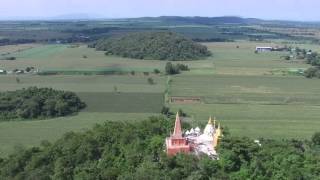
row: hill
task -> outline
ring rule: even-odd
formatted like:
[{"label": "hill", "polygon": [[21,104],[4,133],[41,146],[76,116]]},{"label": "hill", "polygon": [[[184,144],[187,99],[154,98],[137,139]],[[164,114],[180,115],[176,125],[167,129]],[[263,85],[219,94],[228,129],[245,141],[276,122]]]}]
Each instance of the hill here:
[{"label": "hill", "polygon": [[179,154],[173,157],[167,157],[163,150],[164,139],[169,133],[173,125],[173,121],[167,119],[154,117],[149,120],[134,123],[114,122],[108,121],[103,125],[99,125],[84,133],[68,133],[53,144],[44,141],[41,146],[28,149],[17,149],[16,153],[4,159],[0,159],[0,179],[87,179],[97,179],[101,180],[110,179],[205,179],[318,179],[320,172],[320,161],[319,157],[320,133],[315,134],[311,141],[304,142],[295,140],[287,141],[261,140],[261,147],[251,139],[240,137],[232,137],[226,133],[219,146],[220,160],[213,161],[204,155],[199,157],[192,155]]},{"label": "hill", "polygon": [[181,35],[171,32],[139,32],[135,33],[130,33],[124,36],[102,39],[97,42],[94,47],[98,50],[106,51],[105,55],[114,55],[131,58],[138,59],[146,59],[169,60],[192,60],[201,59],[207,57],[211,55],[206,46],[196,43],[191,40],[186,38]]}]

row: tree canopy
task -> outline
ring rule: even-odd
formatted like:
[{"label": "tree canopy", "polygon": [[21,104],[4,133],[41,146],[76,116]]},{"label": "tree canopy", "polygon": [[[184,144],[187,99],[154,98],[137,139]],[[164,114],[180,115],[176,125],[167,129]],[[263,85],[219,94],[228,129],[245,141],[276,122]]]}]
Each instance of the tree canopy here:
[{"label": "tree canopy", "polygon": [[207,57],[211,55],[206,46],[196,43],[191,40],[184,37],[176,33],[170,32],[138,32],[136,33],[131,33],[121,36],[117,37],[113,37],[100,40],[93,46],[98,50],[106,51],[105,55],[114,55],[131,58],[138,59],[145,59],[168,60],[174,61],[177,60],[194,60],[201,59]]},{"label": "tree canopy", "polygon": [[234,137],[226,134],[218,148],[219,160],[212,160],[205,156],[197,157],[193,155],[180,154],[173,157],[166,157],[164,150],[164,138],[169,135],[174,123],[174,119],[170,120],[160,117],[153,117],[148,120],[130,123],[108,121],[103,125],[97,125],[91,130],[81,133],[68,133],[54,143],[43,142],[40,147],[19,150],[5,159],[0,159],[0,179],[15,179],[20,180],[43,179],[57,179],[62,180],[77,179],[90,180],[119,179],[236,179],[316,179],[320,176],[320,152],[319,145],[310,141],[286,140],[261,140],[261,146],[249,138]]},{"label": "tree canopy", "polygon": [[51,89],[52,88],[44,88],[30,87],[30,88],[8,92],[0,93],[0,121],[2,121],[19,118],[25,119],[34,118],[43,118],[63,116],[71,114],[77,112],[81,109],[85,107],[85,103],[81,101],[79,97],[75,93]]},{"label": "tree canopy", "polygon": [[316,52],[314,52],[310,54],[307,57],[307,63],[313,66],[309,68],[304,72],[305,77],[310,78],[311,78],[315,77],[320,78],[320,55]]}]

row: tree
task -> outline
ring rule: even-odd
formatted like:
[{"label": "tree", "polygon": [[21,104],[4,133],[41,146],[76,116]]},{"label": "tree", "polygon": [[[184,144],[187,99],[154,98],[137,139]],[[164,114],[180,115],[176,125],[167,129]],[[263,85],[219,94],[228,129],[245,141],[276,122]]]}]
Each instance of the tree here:
[{"label": "tree", "polygon": [[118,91],[118,87],[116,86],[113,87],[115,93],[119,92]]},{"label": "tree", "polygon": [[167,62],[165,68],[166,74],[170,75],[179,74],[180,72],[180,70],[170,62]]},{"label": "tree", "polygon": [[33,69],[31,67],[27,67],[25,70],[27,72],[29,72]]},{"label": "tree", "polygon": [[312,137],[312,142],[316,145],[320,145],[320,132],[315,133]]},{"label": "tree", "polygon": [[178,112],[181,117],[187,117],[187,114],[181,109],[179,109]]},{"label": "tree", "polygon": [[288,55],[284,57],[285,59],[286,60],[290,60],[291,59],[289,55]]},{"label": "tree", "polygon": [[154,85],[155,83],[153,79],[154,78],[149,77],[147,80],[150,85]]},{"label": "tree", "polygon": [[182,71],[189,71],[190,70],[188,66],[188,65],[178,63],[176,66],[176,68],[177,68]]},{"label": "tree", "polygon": [[165,106],[163,106],[161,110],[161,114],[168,115],[166,116],[170,115],[170,108]]},{"label": "tree", "polygon": [[313,67],[309,68],[308,69],[304,71],[304,76],[308,78],[312,78],[315,77],[318,70],[317,68]]},{"label": "tree", "polygon": [[19,77],[16,77],[15,81],[16,79],[16,83],[20,84],[19,83],[21,82]]},{"label": "tree", "polygon": [[160,70],[158,69],[154,69],[154,73],[157,74],[161,73],[160,72]]}]

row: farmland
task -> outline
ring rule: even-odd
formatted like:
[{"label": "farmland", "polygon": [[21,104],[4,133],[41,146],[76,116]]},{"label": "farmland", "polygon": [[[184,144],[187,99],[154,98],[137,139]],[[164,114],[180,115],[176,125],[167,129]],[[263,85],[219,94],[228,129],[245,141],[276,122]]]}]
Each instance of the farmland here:
[{"label": "farmland", "polygon": [[[156,83],[153,85],[148,84],[147,77],[142,75],[130,76],[73,76],[69,75],[65,76],[49,76],[21,75],[19,76],[21,83],[17,84],[15,80],[15,76],[9,75],[7,76],[0,76],[0,91],[11,91],[17,89],[25,88],[30,86],[45,87],[51,87],[57,89],[76,92],[87,104],[87,108],[76,115],[62,118],[58,118],[47,120],[22,121],[4,122],[0,123],[0,156],[6,155],[13,150],[15,146],[20,145],[29,147],[30,146],[39,144],[43,140],[54,140],[58,138],[66,132],[73,131],[77,131],[90,128],[97,123],[102,123],[107,120],[124,121],[129,121],[145,119],[149,116],[159,114],[163,104],[163,94],[165,87],[165,77],[156,76],[152,77]],[[114,91],[116,86],[117,92]]]},{"label": "farmland", "polygon": [[[278,52],[254,54],[252,51],[256,45],[262,46],[268,44],[258,44],[243,42],[237,42],[235,43],[213,43],[207,44],[215,53],[210,66],[202,67],[198,67],[187,73],[172,77],[170,92],[170,96],[182,96],[187,97],[194,96],[201,97],[203,104],[170,104],[170,107],[176,110],[181,108],[190,115],[194,121],[204,123],[207,119],[209,115],[215,116],[219,119],[230,129],[231,133],[239,136],[243,135],[257,138],[261,137],[270,138],[308,138],[317,130],[320,125],[318,118],[320,108],[318,99],[320,87],[316,79],[306,79],[301,76],[288,73],[289,69],[303,69],[309,66],[300,62],[289,62],[280,58],[283,54]],[[317,48],[317,46],[309,46],[309,48]]]},{"label": "farmland", "polygon": [[[219,75],[218,77],[202,76],[193,77],[177,77],[173,78],[171,92],[173,96],[177,95],[188,96],[199,96],[203,97],[203,103],[198,105],[188,104],[170,104],[173,109],[182,109],[197,121],[206,122],[209,115],[216,116],[224,124],[229,127],[232,134],[239,135],[244,135],[257,138],[259,137],[272,138],[308,138],[316,131],[320,125],[318,118],[320,108],[318,99],[320,86],[313,80],[307,80],[297,77],[264,77],[254,76],[244,77],[224,75]],[[195,82],[192,85],[188,82]]]},{"label": "farmland", "polygon": [[[254,54],[255,46],[275,46],[292,45],[317,50],[318,46],[310,44],[290,44],[279,41],[271,42],[251,42],[240,40],[242,41],[229,42],[204,43],[214,55],[203,60],[179,62],[188,65],[191,70],[171,77],[171,82],[169,88],[169,96],[199,96],[202,100],[202,104],[166,104],[174,111],[181,109],[189,115],[188,120],[198,124],[204,124],[210,115],[214,116],[235,135],[257,138],[259,137],[280,139],[285,138],[308,138],[320,128],[319,94],[320,86],[316,79],[306,79],[301,75],[288,73],[293,69],[305,69],[310,66],[302,62],[285,61],[282,57],[287,54],[283,52],[271,52]],[[8,154],[17,145],[30,146],[39,144],[44,139],[52,141],[58,138],[64,133],[70,131],[77,131],[92,127],[95,123],[102,123],[107,120],[122,121],[134,121],[144,119],[152,115],[158,115],[164,102],[164,94],[166,87],[167,78],[163,73],[166,62],[155,60],[138,60],[104,55],[104,52],[92,49],[83,44],[69,45],[54,44],[56,45],[35,44],[30,47],[22,49],[26,45],[10,46],[1,47],[2,52],[10,51],[18,59],[13,61],[1,61],[0,69],[10,70],[24,68],[31,66],[43,71],[65,72],[59,75],[45,76],[27,74],[23,75],[0,75],[0,91],[10,91],[31,86],[45,87],[76,92],[89,106],[77,115],[57,119],[7,122],[0,123],[0,156]],[[121,73],[117,75],[97,75],[87,72],[95,72],[106,71],[111,69]],[[158,69],[162,72],[159,76],[152,73],[154,69]],[[146,79],[152,78],[156,84],[150,85]],[[17,76],[21,82],[15,81]],[[136,74],[131,74],[132,70]]]}]

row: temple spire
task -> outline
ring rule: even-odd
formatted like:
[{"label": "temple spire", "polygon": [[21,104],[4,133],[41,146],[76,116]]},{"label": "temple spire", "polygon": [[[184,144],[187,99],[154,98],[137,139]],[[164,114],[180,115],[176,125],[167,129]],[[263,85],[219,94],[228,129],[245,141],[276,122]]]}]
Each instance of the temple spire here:
[{"label": "temple spire", "polygon": [[216,127],[216,118],[214,116],[214,125],[213,125],[215,129]]},{"label": "temple spire", "polygon": [[208,124],[212,124],[212,119],[210,115],[209,119]]},{"label": "temple spire", "polygon": [[222,135],[220,123],[218,123],[217,136],[220,137]]},{"label": "temple spire", "polygon": [[173,135],[175,137],[182,137],[181,123],[179,115],[179,114],[177,111],[176,117],[174,130]]}]

